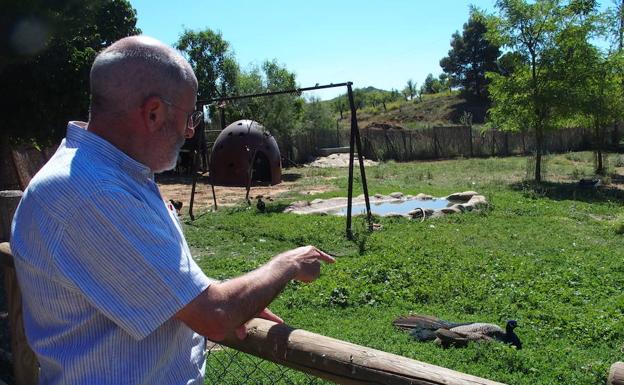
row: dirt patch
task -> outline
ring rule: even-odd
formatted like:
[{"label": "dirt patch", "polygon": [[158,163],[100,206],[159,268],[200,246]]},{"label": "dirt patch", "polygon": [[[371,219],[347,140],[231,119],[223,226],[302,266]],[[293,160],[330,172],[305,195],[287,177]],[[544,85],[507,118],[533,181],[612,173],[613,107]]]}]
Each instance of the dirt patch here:
[{"label": "dirt patch", "polygon": [[[291,194],[294,192],[303,195],[312,195],[334,190],[336,187],[329,185],[316,185],[304,187],[293,181],[284,181],[278,185],[272,186],[264,186],[252,187],[249,195],[252,200],[261,195],[267,201],[283,196],[285,193]],[[163,197],[167,200],[171,199],[183,202],[183,207],[182,212],[187,214],[190,203],[192,184],[192,180],[190,177],[173,175],[158,175],[156,181]],[[231,206],[243,203],[245,200],[246,190],[242,187],[231,187],[215,186],[215,193],[218,206]],[[194,199],[194,212],[213,207],[213,199],[211,186],[200,178],[197,184]]]}]

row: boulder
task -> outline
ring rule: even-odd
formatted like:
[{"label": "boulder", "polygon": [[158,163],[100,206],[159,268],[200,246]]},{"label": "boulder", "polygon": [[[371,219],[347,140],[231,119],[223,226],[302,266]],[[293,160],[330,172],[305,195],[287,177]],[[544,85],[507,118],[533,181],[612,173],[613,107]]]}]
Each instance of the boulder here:
[{"label": "boulder", "polygon": [[400,192],[394,192],[390,194],[389,195],[389,196],[396,199],[400,199],[404,197],[404,194]]},{"label": "boulder", "polygon": [[466,208],[461,204],[455,204],[450,207],[450,208],[457,209],[461,212],[467,211],[466,210]]},{"label": "boulder", "polygon": [[466,192],[455,193],[448,196],[447,199],[450,201],[464,202],[468,202],[472,197],[478,195],[478,193],[474,191],[464,191]]},{"label": "boulder", "polygon": [[415,198],[421,200],[430,200],[434,198],[430,195],[422,193],[418,193]]},{"label": "boulder", "polygon": [[441,212],[445,214],[450,214],[461,213],[461,210],[458,208],[454,206],[450,206],[452,207],[448,207],[440,209],[440,213]]},{"label": "boulder", "polygon": [[408,213],[409,216],[413,218],[422,218],[424,213],[425,218],[430,217],[434,214],[435,210],[428,208],[421,209],[420,207],[409,212]]},{"label": "boulder", "polygon": [[466,203],[462,204],[457,204],[457,206],[461,206],[462,209],[463,207],[463,211],[471,211],[476,208],[473,205]]},{"label": "boulder", "polygon": [[486,199],[483,195],[474,195],[467,203],[468,205],[472,205],[474,207],[478,209],[483,208],[488,206],[488,203]]}]

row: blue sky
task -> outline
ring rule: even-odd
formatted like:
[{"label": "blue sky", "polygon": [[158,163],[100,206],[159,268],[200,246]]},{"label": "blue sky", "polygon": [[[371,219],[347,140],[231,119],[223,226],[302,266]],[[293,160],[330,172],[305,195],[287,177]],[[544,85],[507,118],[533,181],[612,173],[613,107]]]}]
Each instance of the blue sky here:
[{"label": "blue sky", "polygon": [[[296,75],[300,87],[353,81],[355,87],[372,86],[383,89],[402,89],[410,78],[421,85],[428,73],[440,74],[439,60],[448,53],[451,36],[456,30],[461,30],[469,15],[470,4],[493,12],[495,0],[436,0],[432,1],[412,0],[359,1],[347,0],[262,0],[228,0],[224,1],[192,0],[160,1],[152,0],[129,0],[138,13],[138,26],[144,33],[169,44],[175,43],[184,29],[200,30],[207,28],[220,32],[229,43],[241,68],[275,59]],[[326,100],[346,91],[343,89],[323,90],[313,94]]]}]

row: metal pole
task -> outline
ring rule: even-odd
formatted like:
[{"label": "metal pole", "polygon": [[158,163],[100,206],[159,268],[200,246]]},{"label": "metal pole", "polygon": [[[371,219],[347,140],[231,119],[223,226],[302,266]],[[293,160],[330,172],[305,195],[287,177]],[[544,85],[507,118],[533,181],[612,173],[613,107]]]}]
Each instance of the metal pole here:
[{"label": "metal pole", "polygon": [[[352,125],[356,126],[353,131],[355,134],[355,141],[357,148],[362,184],[365,200],[367,216],[367,219],[369,231],[372,231],[373,227],[370,205],[369,196],[366,177],[365,173],[364,160],[362,150],[361,140],[359,130],[357,123],[356,111],[354,109],[352,112]],[[350,83],[348,86],[349,92],[352,98],[351,87]]]},{"label": "metal pole", "polygon": [[198,177],[197,174],[198,174],[196,168],[196,160],[197,150],[193,150],[192,155],[192,164],[191,166],[193,182],[192,183],[192,188],[189,207],[189,215],[192,221],[193,220],[194,220],[193,208],[194,202],[194,198],[197,182]]},{"label": "metal pole", "polygon": [[348,239],[353,239],[352,224],[352,207],[353,185],[353,169],[354,153],[355,131],[357,129],[356,112],[351,85],[351,83],[348,83],[347,88],[351,114],[350,148],[349,156],[348,179],[348,195],[347,214],[346,235]]},{"label": "metal pole", "polygon": [[[292,89],[286,90],[260,93],[244,95],[238,95],[226,97],[225,96],[203,100],[198,100],[197,103],[200,104],[209,104],[218,101],[234,100],[239,99],[258,97],[275,95],[284,94],[300,93],[306,91],[324,89],[328,88],[343,87],[352,84],[350,81],[346,83],[342,83],[325,85]],[[225,95],[225,92],[222,93]]]}]

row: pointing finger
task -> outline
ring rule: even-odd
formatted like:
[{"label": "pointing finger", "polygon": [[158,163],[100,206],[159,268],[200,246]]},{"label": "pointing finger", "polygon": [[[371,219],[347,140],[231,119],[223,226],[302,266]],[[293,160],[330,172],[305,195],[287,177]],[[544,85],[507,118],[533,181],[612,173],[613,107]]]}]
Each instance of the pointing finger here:
[{"label": "pointing finger", "polygon": [[333,263],[336,261],[335,258],[328,254],[324,252],[317,248],[316,249],[316,250],[319,256],[319,259],[322,260],[327,263]]}]

